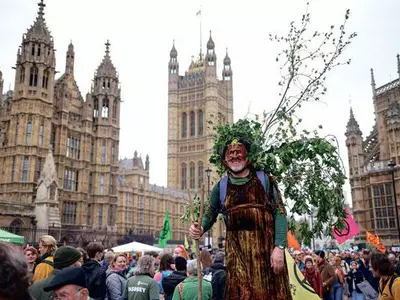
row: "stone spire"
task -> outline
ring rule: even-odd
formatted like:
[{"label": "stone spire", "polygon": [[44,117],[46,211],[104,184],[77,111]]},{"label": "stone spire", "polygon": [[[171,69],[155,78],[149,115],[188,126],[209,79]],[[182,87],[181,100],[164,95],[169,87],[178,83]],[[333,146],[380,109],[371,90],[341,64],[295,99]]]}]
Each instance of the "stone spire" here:
[{"label": "stone spire", "polygon": [[59,210],[58,193],[58,180],[52,150],[50,146],[39,180],[34,205],[35,205],[34,212],[38,221],[37,227],[43,229],[48,229],[50,225],[57,227],[61,227],[61,223]]},{"label": "stone spire", "polygon": [[373,68],[370,69],[371,75],[371,84],[374,97],[376,94],[376,85],[374,76],[374,72]]},{"label": "stone spire", "polygon": [[66,55],[66,66],[65,73],[70,75],[74,75],[74,58],[75,54],[74,51],[74,46],[71,41],[68,47],[68,49]]},{"label": "stone spire", "polygon": [[105,76],[118,77],[117,74],[116,68],[114,66],[111,60],[110,53],[110,49],[111,43],[110,45],[109,40],[107,40],[107,42],[105,44],[106,48],[105,53],[105,55],[97,70],[97,76]]},{"label": "stone spire", "polygon": [[145,170],[149,171],[150,162],[149,159],[149,155],[146,155],[145,166]]},{"label": "stone spire", "polygon": [[223,62],[224,65],[223,69],[222,76],[224,80],[230,80],[232,76],[231,61],[231,60],[228,54],[228,50],[226,47],[226,55]]},{"label": "stone spire", "polygon": [[352,108],[350,108],[350,117],[346,127],[346,131],[345,135],[348,136],[352,134],[358,135],[362,135],[362,133],[359,127],[359,125],[354,116],[354,114]]},{"label": "stone spire", "polygon": [[398,53],[397,55],[397,71],[400,78],[400,56]]},{"label": "stone spire", "polygon": [[172,48],[170,52],[170,58],[168,66],[169,70],[169,73],[174,75],[178,75],[179,71],[179,64],[177,59],[178,53],[175,47],[175,41],[174,39]]},{"label": "stone spire", "polygon": [[27,41],[40,39],[48,43],[52,43],[52,38],[49,30],[45,22],[44,15],[45,15],[44,10],[45,6],[46,6],[43,1],[44,0],[40,0],[39,4],[38,2],[39,9],[37,17],[34,23],[28,31],[27,30],[26,39]]}]

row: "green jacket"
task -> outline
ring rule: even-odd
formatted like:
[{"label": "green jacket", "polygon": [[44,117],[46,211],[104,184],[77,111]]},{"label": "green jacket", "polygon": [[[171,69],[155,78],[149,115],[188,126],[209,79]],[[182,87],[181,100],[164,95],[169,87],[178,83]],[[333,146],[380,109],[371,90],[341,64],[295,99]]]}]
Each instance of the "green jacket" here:
[{"label": "green jacket", "polygon": [[44,287],[48,286],[49,284],[54,278],[61,270],[58,269],[54,269],[48,278],[39,281],[32,284],[29,288],[29,292],[33,299],[40,300],[46,300],[53,299],[53,291],[46,292],[44,291]]},{"label": "green jacket", "polygon": [[123,295],[123,300],[159,300],[159,291],[157,283],[153,278],[148,275],[136,275],[130,278],[129,278],[126,284],[125,289]]},{"label": "green jacket", "polygon": [[[181,297],[179,289],[179,284],[175,288],[172,300],[197,300],[198,298],[198,277],[192,277],[185,279],[183,282],[182,297]],[[202,283],[202,299],[205,300],[211,300],[212,294],[212,288],[211,283],[206,281],[203,278]]]}]

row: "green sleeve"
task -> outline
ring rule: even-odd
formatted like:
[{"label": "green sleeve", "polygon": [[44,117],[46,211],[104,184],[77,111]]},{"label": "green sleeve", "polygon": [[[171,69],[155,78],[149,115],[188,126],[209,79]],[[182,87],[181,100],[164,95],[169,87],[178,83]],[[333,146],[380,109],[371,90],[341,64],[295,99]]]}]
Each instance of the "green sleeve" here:
[{"label": "green sleeve", "polygon": [[149,291],[149,299],[152,300],[159,300],[159,290],[157,282],[154,279],[151,283]]},{"label": "green sleeve", "polygon": [[[276,186],[274,184],[273,189],[275,205],[278,207],[275,211],[275,240],[274,242],[276,246],[280,246],[287,247],[287,220],[286,216],[281,214],[279,207],[280,205],[279,200],[280,202],[280,193]],[[266,178],[266,183],[267,191],[269,191],[269,185],[271,184],[267,175]]]},{"label": "green sleeve", "polygon": [[172,300],[180,300],[179,288],[179,284],[175,287],[173,295]]},{"label": "green sleeve", "polygon": [[202,221],[202,225],[204,233],[208,231],[216,221],[217,218],[220,210],[219,189],[219,184],[216,184],[213,188],[212,190],[209,204],[204,214]]}]

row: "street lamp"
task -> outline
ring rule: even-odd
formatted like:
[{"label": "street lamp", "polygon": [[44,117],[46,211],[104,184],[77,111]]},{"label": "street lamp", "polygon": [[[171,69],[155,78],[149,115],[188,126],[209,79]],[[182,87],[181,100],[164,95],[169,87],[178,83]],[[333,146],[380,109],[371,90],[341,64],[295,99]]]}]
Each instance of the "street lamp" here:
[{"label": "street lamp", "polygon": [[395,173],[394,175],[397,166],[395,162],[391,160],[388,165],[391,169],[392,178],[392,182],[394,198],[396,218],[398,235],[399,243],[400,245],[400,229],[398,212],[397,199],[395,181]]},{"label": "street lamp", "polygon": [[[205,171],[207,176],[208,192],[208,198],[210,202],[210,178],[212,170],[208,167]],[[211,227],[208,232],[208,243],[211,244],[211,229],[212,231]]]}]

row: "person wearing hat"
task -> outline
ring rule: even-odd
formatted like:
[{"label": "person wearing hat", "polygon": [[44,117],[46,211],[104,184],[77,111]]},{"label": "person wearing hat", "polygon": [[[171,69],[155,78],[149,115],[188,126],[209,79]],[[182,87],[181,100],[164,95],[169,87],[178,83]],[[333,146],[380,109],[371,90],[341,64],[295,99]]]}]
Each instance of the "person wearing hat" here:
[{"label": "person wearing hat", "polygon": [[82,300],[87,300],[91,299],[89,296],[89,292],[87,288],[87,283],[85,274],[82,268],[78,267],[71,267],[62,270],[50,281],[44,289],[47,292],[54,292],[54,299],[59,299]]},{"label": "person wearing hat", "polygon": [[39,300],[51,299],[52,291],[46,292],[45,293],[44,288],[65,268],[76,266],[80,266],[80,262],[81,254],[78,250],[72,247],[68,246],[62,246],[55,251],[54,258],[54,269],[48,278],[42,280],[31,285],[29,289],[30,293],[34,299]]},{"label": "person wearing hat", "polygon": [[321,275],[319,271],[314,265],[314,262],[312,257],[310,256],[306,256],[304,260],[305,264],[305,268],[302,272],[304,276],[307,280],[310,285],[318,295],[318,296],[322,298],[323,296],[323,291]]},{"label": "person wearing hat", "polygon": [[252,131],[246,120],[241,120],[226,128],[226,132],[219,134],[215,140],[214,153],[210,161],[216,165],[220,174],[227,172],[226,176],[215,185],[211,193],[210,202],[202,220],[202,224],[194,223],[189,230],[190,236],[194,239],[198,239],[206,232],[211,229],[220,213],[224,215],[226,227],[226,279],[225,299],[236,300],[264,299],[275,300],[292,300],[289,282],[287,266],[285,259],[285,249],[287,245],[287,222],[284,204],[275,180],[271,175],[264,172],[264,166],[257,165],[264,151],[257,142],[257,136],[250,136]]},{"label": "person wearing hat", "polygon": [[303,272],[305,269],[305,264],[302,259],[303,255],[302,251],[296,250],[292,253],[295,263],[301,272]]},{"label": "person wearing hat", "polygon": [[326,262],[325,257],[325,252],[322,250],[317,250],[319,251],[315,251],[314,258],[317,264],[318,269],[321,274],[323,290],[323,300],[331,300],[333,296],[332,291],[333,293],[333,283],[335,282],[336,278],[335,268],[331,265]]}]

